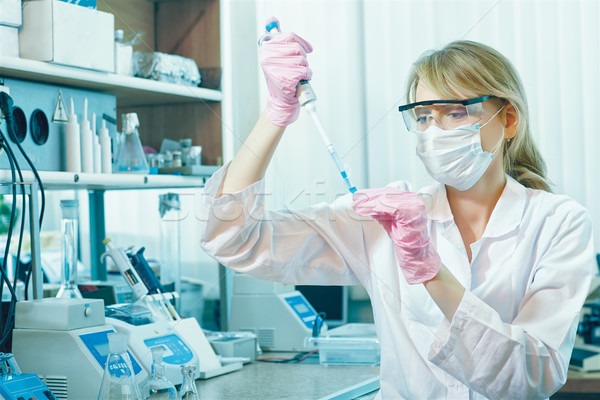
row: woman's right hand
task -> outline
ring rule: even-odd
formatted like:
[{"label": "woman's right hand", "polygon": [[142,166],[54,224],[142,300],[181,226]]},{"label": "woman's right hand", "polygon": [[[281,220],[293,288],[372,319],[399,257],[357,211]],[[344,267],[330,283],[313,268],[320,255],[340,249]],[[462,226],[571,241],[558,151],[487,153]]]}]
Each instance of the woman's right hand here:
[{"label": "woman's right hand", "polygon": [[262,43],[259,49],[259,60],[265,76],[269,92],[266,109],[267,118],[274,124],[282,127],[290,124],[298,118],[300,107],[296,94],[296,89],[300,80],[310,80],[312,76],[306,57],[308,53],[312,52],[312,46],[299,36],[293,33],[281,33]]}]

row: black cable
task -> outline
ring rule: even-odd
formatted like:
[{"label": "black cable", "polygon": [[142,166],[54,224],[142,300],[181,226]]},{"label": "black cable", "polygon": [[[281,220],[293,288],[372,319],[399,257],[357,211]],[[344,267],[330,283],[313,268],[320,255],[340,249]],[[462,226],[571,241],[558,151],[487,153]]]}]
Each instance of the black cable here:
[{"label": "black cable", "polygon": [[[0,305],[2,302],[2,296],[4,284],[5,282],[11,294],[11,306],[6,317],[6,322],[3,328],[2,338],[0,342],[1,347],[12,330],[14,321],[14,305],[16,302],[16,295],[7,275],[7,267],[8,255],[14,227],[14,223],[16,211],[16,202],[14,199],[17,193],[16,186],[15,166],[22,181],[22,174],[11,150],[2,132],[0,130],[0,146],[6,151],[11,168],[12,186],[11,184],[13,198],[6,244],[2,268],[0,271],[1,278],[0,287]],[[2,307],[0,307],[0,321],[2,317]]]},{"label": "black cable", "polygon": [[[40,232],[42,226],[43,218],[45,211],[45,193],[41,179],[37,170],[32,162],[24,150],[19,142],[15,142],[15,143],[31,169],[40,188],[41,198],[39,221],[39,226]],[[12,131],[12,113],[13,101],[11,97],[4,92],[0,92],[0,107],[2,107],[2,112],[6,115],[7,126],[9,133],[15,135]]]},{"label": "black cable", "polygon": [[[38,184],[41,196],[40,214],[38,224],[38,231],[41,231],[45,209],[45,193],[43,184],[36,168],[18,141],[17,140],[16,144],[20,152],[30,167]],[[12,98],[4,92],[0,92],[0,108],[5,115],[9,132],[9,137],[11,134],[16,137],[13,131],[12,119],[13,113],[12,115],[13,102]],[[29,284],[31,280],[33,265],[30,264],[25,280],[24,297],[26,301],[28,297]],[[17,160],[12,153],[13,157],[18,168],[21,181],[23,180]],[[20,263],[20,259],[17,265],[17,267]],[[26,210],[23,207],[23,212]],[[6,143],[8,147],[8,142],[6,142]]]}]

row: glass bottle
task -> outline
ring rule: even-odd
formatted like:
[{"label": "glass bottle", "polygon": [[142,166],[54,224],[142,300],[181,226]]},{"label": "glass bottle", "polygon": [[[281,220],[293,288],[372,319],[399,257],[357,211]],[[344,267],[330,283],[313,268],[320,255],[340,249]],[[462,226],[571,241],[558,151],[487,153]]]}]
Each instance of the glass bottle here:
[{"label": "glass bottle", "polygon": [[174,283],[176,293],[181,293],[181,271],[180,248],[180,235],[181,205],[179,195],[175,193],[168,193],[159,196],[160,234],[160,261],[161,265],[160,272],[160,280],[163,285]]},{"label": "glass bottle", "polygon": [[124,333],[108,333],[109,352],[98,396],[98,400],[141,400],[142,396],[139,388],[136,382],[131,362],[127,350],[128,335]]},{"label": "glass bottle", "polygon": [[77,266],[78,258],[77,254],[78,248],[78,200],[61,200],[60,204],[62,219],[61,273],[61,286],[56,296],[59,298],[83,298],[77,286]]},{"label": "glass bottle", "polygon": [[196,365],[182,365],[180,366],[183,377],[183,383],[180,388],[178,400],[200,400],[200,399],[195,382]]},{"label": "glass bottle", "polygon": [[140,139],[138,129],[139,125],[139,121],[137,113],[122,114],[122,119],[123,129],[122,136],[118,142],[118,148],[116,153],[115,168],[116,172],[121,173],[132,173],[149,174],[149,168]]},{"label": "glass bottle", "polygon": [[165,366],[163,361],[163,355],[164,349],[161,347],[155,347],[151,349],[153,361],[152,368],[152,378],[143,386],[142,390],[143,400],[177,400],[177,392],[174,385],[170,381],[166,379],[164,370]]}]

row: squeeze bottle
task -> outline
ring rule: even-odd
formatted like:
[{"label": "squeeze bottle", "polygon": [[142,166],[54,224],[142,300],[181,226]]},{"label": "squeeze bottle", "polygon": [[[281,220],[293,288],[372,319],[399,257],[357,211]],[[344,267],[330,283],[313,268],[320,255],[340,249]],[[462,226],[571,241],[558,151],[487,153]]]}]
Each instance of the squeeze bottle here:
[{"label": "squeeze bottle", "polygon": [[102,126],[99,131],[99,135],[101,158],[101,172],[109,174],[112,173],[111,146],[111,141],[106,124],[105,120],[102,120]]},{"label": "squeeze bottle", "polygon": [[89,122],[87,118],[87,98],[84,98],[83,109],[83,117],[81,125],[81,158],[82,172],[89,173],[93,173],[93,153],[92,134]]},{"label": "squeeze bottle", "polygon": [[92,137],[93,159],[93,173],[101,173],[101,149],[99,139],[96,133],[96,114],[92,112],[92,121],[91,119],[92,127]]},{"label": "squeeze bottle", "polygon": [[68,121],[66,127],[66,169],[70,172],[81,172],[80,143],[80,128],[77,122],[77,117],[74,112],[74,103],[72,97],[70,100],[70,113],[68,116]]}]

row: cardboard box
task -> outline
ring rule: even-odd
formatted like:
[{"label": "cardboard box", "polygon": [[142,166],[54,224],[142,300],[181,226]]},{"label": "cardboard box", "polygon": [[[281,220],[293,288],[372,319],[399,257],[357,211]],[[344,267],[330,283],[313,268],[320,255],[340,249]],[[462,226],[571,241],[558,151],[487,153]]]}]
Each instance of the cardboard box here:
[{"label": "cardboard box", "polygon": [[17,27],[8,26],[0,25],[0,56],[13,57],[19,57],[18,29]]},{"label": "cardboard box", "polygon": [[22,23],[21,4],[21,0],[0,0],[0,25],[5,25],[15,27],[20,27]]},{"label": "cardboard box", "polygon": [[19,48],[21,57],[36,60],[109,72],[114,72],[114,15],[107,13],[56,0],[25,0],[23,10],[23,25],[19,34]]}]

